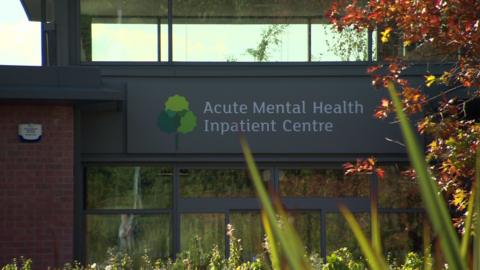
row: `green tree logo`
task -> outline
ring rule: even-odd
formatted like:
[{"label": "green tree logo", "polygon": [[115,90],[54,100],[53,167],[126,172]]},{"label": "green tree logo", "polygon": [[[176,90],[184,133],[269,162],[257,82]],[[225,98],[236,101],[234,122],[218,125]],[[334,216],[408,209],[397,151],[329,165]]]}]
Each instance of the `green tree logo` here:
[{"label": "green tree logo", "polygon": [[167,133],[173,133],[178,132],[184,134],[188,133],[194,130],[197,124],[197,118],[193,112],[189,108],[189,102],[185,97],[178,95],[173,96],[169,97],[164,106],[164,111],[161,112],[158,118],[158,127],[163,131]]}]

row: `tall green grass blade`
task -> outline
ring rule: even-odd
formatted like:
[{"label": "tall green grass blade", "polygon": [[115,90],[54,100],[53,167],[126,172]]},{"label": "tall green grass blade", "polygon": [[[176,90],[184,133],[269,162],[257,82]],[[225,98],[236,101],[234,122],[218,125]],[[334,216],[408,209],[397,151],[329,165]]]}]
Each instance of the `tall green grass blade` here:
[{"label": "tall green grass blade", "polygon": [[432,250],[431,246],[432,246],[431,234],[431,230],[429,225],[427,221],[425,220],[424,219],[423,226],[423,256],[424,260],[423,262],[424,266],[424,270],[431,270],[433,266],[432,257]]},{"label": "tall green grass blade", "polygon": [[435,230],[438,233],[443,252],[450,269],[460,270],[467,269],[466,263],[462,258],[460,251],[460,246],[459,241],[451,222],[451,218],[449,214],[447,206],[443,198],[440,197],[439,191],[430,174],[423,152],[411,127],[408,119],[402,108],[402,105],[393,82],[389,82],[387,88],[390,94],[401,128],[403,136],[405,140],[410,161],[415,169],[422,197],[428,214]]},{"label": "tall green grass blade", "polygon": [[471,231],[473,216],[474,209],[476,198],[476,185],[473,185],[472,191],[469,200],[467,210],[467,214],[464,226],[465,229],[464,234],[462,238],[461,245],[461,253],[463,260],[467,261],[468,250],[471,236]]},{"label": "tall green grass blade", "polygon": [[[475,213],[476,219],[474,229],[475,234],[474,237],[474,243],[473,258],[474,256],[473,269],[476,270],[480,270],[480,214],[480,199],[476,198],[478,199],[475,199]],[[475,175],[475,186],[476,188],[480,188],[480,150],[477,145],[476,159],[475,168],[476,168]]]},{"label": "tall green grass blade", "polygon": [[371,223],[372,243],[373,247],[376,251],[378,254],[382,254],[381,234],[380,231],[379,216],[378,211],[377,194],[373,193],[371,197]]},{"label": "tall green grass blade", "polygon": [[304,256],[306,253],[304,246],[302,242],[295,229],[289,220],[289,216],[284,209],[281,203],[281,200],[277,197],[273,197],[273,201],[275,209],[280,220],[280,223],[284,232],[283,237],[284,235],[288,243],[290,243],[291,247],[296,247],[298,248],[288,250],[288,252],[293,252],[296,257],[302,258],[304,265],[307,261]]},{"label": "tall green grass blade", "polygon": [[[246,140],[242,137],[240,141],[248,169],[264,211],[270,223],[274,235],[280,244],[281,254],[284,254],[292,270],[312,269],[306,259],[304,248],[297,239],[299,239],[290,223],[288,221],[288,217],[281,208],[279,203],[275,209],[266,190],[261,179],[260,174],[254,161],[253,156]],[[282,224],[282,228],[280,227],[278,218]]]},{"label": "tall green grass blade", "polygon": [[265,230],[266,238],[267,236],[267,241],[269,248],[270,262],[271,260],[273,270],[278,270],[282,269],[280,267],[281,255],[277,248],[277,242],[274,235],[272,231],[271,225],[269,220],[268,217],[264,211],[263,210],[261,215],[262,219],[262,223]]},{"label": "tall green grass blade", "polygon": [[344,206],[339,206],[340,211],[346,220],[356,239],[359,244],[362,251],[369,265],[372,270],[387,270],[389,269],[385,261],[375,248],[372,247],[368,239],[362,230],[360,224],[356,220],[352,213]]}]

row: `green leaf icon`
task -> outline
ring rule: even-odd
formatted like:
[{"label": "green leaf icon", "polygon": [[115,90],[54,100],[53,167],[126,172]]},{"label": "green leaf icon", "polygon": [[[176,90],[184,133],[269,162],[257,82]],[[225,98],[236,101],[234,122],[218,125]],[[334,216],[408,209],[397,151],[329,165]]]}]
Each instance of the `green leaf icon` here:
[{"label": "green leaf icon", "polygon": [[179,95],[175,95],[170,97],[169,97],[167,101],[165,103],[165,110],[176,112],[179,112],[185,110],[189,110],[189,104],[188,100],[184,97]]},{"label": "green leaf icon", "polygon": [[164,132],[169,133],[173,133],[178,132],[184,134],[193,131],[197,124],[197,119],[194,113],[189,110],[189,104],[188,100],[184,97],[179,95],[175,95],[169,97],[165,103],[164,111],[160,113],[157,120],[157,124],[160,129]]},{"label": "green leaf icon", "polygon": [[177,131],[177,128],[179,124],[179,120],[177,116],[176,118],[175,115],[172,117],[170,117],[169,113],[166,112],[168,111],[164,111],[159,115],[158,119],[158,123],[157,123],[161,130],[167,133],[173,133]]},{"label": "green leaf icon", "polygon": [[165,110],[165,111],[168,115],[170,118],[174,118],[177,114],[176,112],[169,110]]},{"label": "green leaf icon", "polygon": [[191,111],[187,111],[180,120],[180,125],[177,130],[179,132],[184,134],[190,132],[196,127],[197,123],[197,118],[193,112]]}]

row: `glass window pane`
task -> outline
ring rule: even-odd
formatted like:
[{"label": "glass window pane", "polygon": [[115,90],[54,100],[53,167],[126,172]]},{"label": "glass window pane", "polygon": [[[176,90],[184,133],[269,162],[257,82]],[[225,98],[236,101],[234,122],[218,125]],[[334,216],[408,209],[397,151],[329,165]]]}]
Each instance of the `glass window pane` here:
[{"label": "glass window pane", "polygon": [[390,213],[386,214],[380,214],[380,226],[382,237],[382,245],[386,254],[401,261],[403,260],[408,252],[416,252],[420,254],[423,252],[423,229],[424,218],[422,214],[418,213]]},{"label": "glass window pane", "polygon": [[334,26],[325,21],[314,21],[311,27],[312,35],[312,61],[368,61],[368,31],[362,31],[360,32],[356,30],[347,28],[340,32],[338,32]]},{"label": "glass window pane", "polygon": [[129,254],[134,260],[145,254],[145,248],[150,258],[164,258],[170,256],[172,252],[171,245],[171,222],[170,215],[166,214],[151,216],[144,216],[123,214],[121,215],[86,215],[86,257],[87,263],[94,263],[102,264],[106,262],[107,258],[107,252],[110,248],[113,252],[120,252]]},{"label": "glass window pane", "polygon": [[230,214],[230,218],[229,222],[233,225],[234,231],[234,235],[237,239],[241,239],[242,251],[242,259],[246,260],[250,260],[263,252],[262,244],[264,236],[264,234],[260,214],[257,212],[235,212]]},{"label": "glass window pane", "polygon": [[[327,247],[327,254],[330,254],[334,251],[344,247],[348,248],[356,258],[362,256],[362,253],[352,232],[350,228],[344,218],[341,214],[332,213],[330,214],[326,214],[326,227],[327,239],[326,243]],[[370,215],[366,213],[356,213],[355,216],[357,220],[368,237],[370,237]]]},{"label": "glass window pane", "polygon": [[280,190],[281,196],[296,196],[319,197],[368,197],[370,193],[370,183],[369,176],[365,175],[345,176],[343,170],[339,169],[285,169],[280,171],[279,177],[280,183]]},{"label": "glass window pane", "polygon": [[401,175],[401,171],[406,170],[407,166],[394,165],[390,166],[385,166],[381,167],[385,170],[385,175],[384,179],[378,179],[378,189],[379,207],[384,208],[422,208],[422,200],[418,188],[418,184],[413,180],[405,176]]},{"label": "glass window pane", "polygon": [[441,62],[456,61],[457,59],[458,52],[455,50],[448,51],[447,49],[443,48],[436,47],[435,43],[431,43],[427,42],[421,45],[414,44],[404,47],[401,34],[396,30],[392,31],[388,42],[386,43],[378,42],[381,33],[377,33],[375,36],[379,45],[379,59],[385,59],[391,57],[397,57],[402,59],[406,61],[420,61]]},{"label": "glass window pane", "polygon": [[293,211],[289,213],[289,218],[300,237],[300,238],[306,249],[309,254],[314,253],[320,253],[321,229],[321,216],[319,212],[305,212]]},{"label": "glass window pane", "polygon": [[267,0],[174,0],[173,5],[173,61],[219,61],[240,62],[244,61],[253,62],[284,61],[308,61],[308,23],[311,18],[321,18],[331,2],[329,1],[302,0],[304,1],[288,0],[277,1]]},{"label": "glass window pane", "polygon": [[171,168],[157,167],[88,167],[86,172],[87,208],[92,209],[133,209],[156,208],[167,208],[171,207],[172,180],[173,174]]},{"label": "glass window pane", "polygon": [[198,252],[210,252],[215,244],[216,244],[223,255],[225,251],[225,237],[226,233],[225,222],[225,218],[224,214],[212,213],[203,213],[201,214],[181,214],[180,231],[180,247],[182,251],[191,250],[195,250]]},{"label": "glass window pane", "polygon": [[127,1],[105,0],[81,0],[81,19],[80,23],[81,37],[81,55],[82,61],[167,61],[168,50],[167,46],[168,42],[167,11],[168,9],[167,0],[145,0]]},{"label": "glass window pane", "polygon": [[[212,197],[255,197],[255,189],[247,171],[242,169],[184,169],[180,171],[180,193],[182,197],[187,198]],[[270,170],[263,170],[261,172],[266,185],[270,179]]]}]

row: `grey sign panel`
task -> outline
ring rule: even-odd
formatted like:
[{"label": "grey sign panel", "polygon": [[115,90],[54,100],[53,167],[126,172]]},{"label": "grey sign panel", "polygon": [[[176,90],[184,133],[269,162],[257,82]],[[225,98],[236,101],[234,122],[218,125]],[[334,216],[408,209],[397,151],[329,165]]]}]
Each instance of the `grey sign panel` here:
[{"label": "grey sign panel", "polygon": [[319,77],[315,78],[186,78],[152,79],[129,82],[127,103],[128,153],[241,153],[239,138],[244,134],[255,153],[274,154],[282,153],[289,154],[369,153],[384,154],[405,152],[404,148],[385,139],[401,140],[400,130],[397,125],[374,119],[372,115],[382,96],[386,96],[388,92],[371,89],[369,77]]}]

